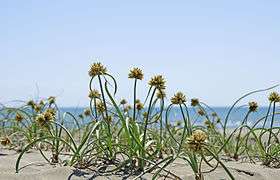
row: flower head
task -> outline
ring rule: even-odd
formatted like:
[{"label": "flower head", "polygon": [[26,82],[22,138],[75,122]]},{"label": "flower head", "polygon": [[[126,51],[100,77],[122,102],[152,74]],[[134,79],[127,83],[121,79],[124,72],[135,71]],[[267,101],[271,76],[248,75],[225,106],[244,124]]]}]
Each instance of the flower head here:
[{"label": "flower head", "polygon": [[270,102],[280,102],[280,95],[276,92],[272,92],[269,96],[268,98]]},{"label": "flower head", "polygon": [[132,78],[142,80],[144,75],[141,69],[137,68],[133,68],[132,71],[131,69],[129,74],[128,77],[134,79]]},{"label": "flower head", "polygon": [[93,77],[97,75],[102,75],[106,73],[107,71],[106,67],[104,67],[99,61],[98,63],[94,63],[92,64],[88,73],[89,73],[89,76]]},{"label": "flower head", "polygon": [[42,108],[45,104],[45,103],[42,99],[39,103],[39,104]]},{"label": "flower head", "polygon": [[127,100],[126,99],[122,99],[120,102],[121,105],[123,105],[127,104]]},{"label": "flower head", "polygon": [[45,113],[49,113],[53,116],[57,115],[56,114],[56,110],[53,108],[49,108],[47,109],[46,109]]},{"label": "flower head", "polygon": [[45,122],[48,122],[54,120],[54,116],[51,112],[47,111],[43,113],[45,120]]},{"label": "flower head", "polygon": [[136,105],[136,109],[139,111],[143,109],[144,108],[144,104],[143,104],[140,102],[139,102],[134,105]]},{"label": "flower head", "polygon": [[212,114],[210,114],[214,117],[217,117],[218,116],[216,112],[212,112]]},{"label": "flower head", "polygon": [[49,104],[51,104],[55,103],[56,98],[53,96],[51,96],[48,98]]},{"label": "flower head", "polygon": [[6,146],[11,144],[11,140],[7,137],[5,137],[1,139],[1,145]]},{"label": "flower head", "polygon": [[41,111],[41,106],[37,104],[35,104],[34,109],[37,113]]},{"label": "flower head", "polygon": [[100,101],[99,100],[96,104],[96,109],[98,113],[103,113],[105,110],[104,104]]},{"label": "flower head", "polygon": [[54,109],[50,108],[48,109],[44,112],[42,113],[37,115],[36,120],[39,125],[43,126],[50,122],[51,120],[52,122],[55,118],[55,113]]},{"label": "flower head", "polygon": [[250,112],[254,112],[257,111],[258,106],[257,102],[252,101],[252,102],[247,103],[249,104],[249,110]]},{"label": "flower head", "polygon": [[203,146],[205,143],[207,138],[207,134],[204,131],[200,130],[195,130],[191,136],[188,140],[188,147],[195,152],[200,151],[203,147]]},{"label": "flower head", "polygon": [[90,116],[91,112],[92,111],[88,108],[87,107],[84,111],[84,115],[86,116]]},{"label": "flower head", "polygon": [[181,92],[177,92],[171,99],[171,103],[174,104],[182,104],[186,102],[186,96]]},{"label": "flower head", "polygon": [[20,113],[16,113],[15,119],[17,122],[21,122],[24,118]]},{"label": "flower head", "polygon": [[162,75],[158,75],[153,77],[152,77],[150,81],[149,80],[149,85],[152,86],[156,87],[155,88],[160,90],[165,89],[165,84],[166,82]]},{"label": "flower head", "polygon": [[36,116],[36,120],[39,125],[44,125],[46,122],[44,114],[39,114]]},{"label": "flower head", "polygon": [[205,115],[205,111],[204,110],[200,108],[197,112],[200,116],[204,116]]},{"label": "flower head", "polygon": [[95,98],[99,98],[101,96],[98,90],[94,89],[90,91],[88,97],[91,99]]},{"label": "flower head", "polygon": [[199,99],[195,98],[191,99],[191,106],[195,107],[196,106],[199,104]]},{"label": "flower head", "polygon": [[34,110],[35,105],[36,105],[34,101],[32,100],[31,100],[27,102],[27,105],[33,108]]}]

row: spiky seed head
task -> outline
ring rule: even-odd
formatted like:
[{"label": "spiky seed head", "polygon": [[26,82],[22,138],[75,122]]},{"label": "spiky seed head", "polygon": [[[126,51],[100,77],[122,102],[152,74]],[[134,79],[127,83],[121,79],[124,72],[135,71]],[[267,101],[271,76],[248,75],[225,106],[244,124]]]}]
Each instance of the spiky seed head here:
[{"label": "spiky seed head", "polygon": [[37,113],[41,111],[41,106],[39,104],[35,104],[34,109]]},{"label": "spiky seed head", "polygon": [[55,103],[56,99],[54,96],[50,96],[48,99],[49,104],[51,104]]},{"label": "spiky seed head", "polygon": [[191,99],[191,106],[195,107],[196,106],[199,104],[199,99],[195,98]]},{"label": "spiky seed head", "polygon": [[123,105],[127,104],[127,100],[126,99],[122,99],[120,102],[121,105]]},{"label": "spiky seed head", "polygon": [[200,108],[197,112],[200,116],[204,116],[205,114],[204,110]]},{"label": "spiky seed head", "polygon": [[196,152],[202,150],[203,146],[205,143],[208,137],[207,135],[204,131],[200,130],[195,130],[190,137],[189,139],[188,137],[188,146],[192,151]]},{"label": "spiky seed head", "polygon": [[45,104],[45,103],[42,99],[39,103],[39,104],[42,108]]},{"label": "spiky seed head", "polygon": [[149,85],[154,87],[159,90],[165,89],[165,84],[166,82],[162,75],[157,75],[153,77],[152,77],[150,81],[149,80]]},{"label": "spiky seed head", "polygon": [[139,103],[136,103],[136,109],[139,111],[143,109],[144,107],[144,103],[143,105],[140,101]]},{"label": "spiky seed head", "polygon": [[47,109],[46,109],[45,113],[50,113],[54,118],[56,114],[56,110],[53,108],[49,108]]},{"label": "spiky seed head", "polygon": [[112,116],[107,116],[109,117],[105,117],[105,119],[108,123],[112,123],[112,119],[113,121]]},{"label": "spiky seed head", "polygon": [[96,109],[98,113],[103,113],[105,110],[104,104],[100,101],[99,100],[96,104]]},{"label": "spiky seed head", "polygon": [[257,111],[258,107],[258,106],[257,102],[252,101],[252,102],[247,103],[249,104],[249,110],[250,112],[254,112]]},{"label": "spiky seed head", "polygon": [[180,104],[178,105],[185,103],[186,101],[186,96],[181,92],[177,92],[171,99],[171,103],[174,104]]},{"label": "spiky seed head", "polygon": [[36,117],[36,122],[40,125],[44,125],[46,122],[44,114],[38,114]]},{"label": "spiky seed head", "polygon": [[20,113],[16,113],[15,119],[17,122],[21,122],[24,118]]},{"label": "spiky seed head", "polygon": [[31,100],[27,102],[27,105],[34,109],[35,105],[36,105],[34,101],[32,100]]},{"label": "spiky seed head", "polygon": [[84,115],[86,116],[90,116],[91,112],[92,111],[88,108],[87,107],[84,111]]},{"label": "spiky seed head", "polygon": [[280,95],[276,92],[272,92],[269,96],[268,98],[270,102],[280,102]]},{"label": "spiky seed head", "polygon": [[11,139],[10,141],[9,137],[5,137],[1,139],[1,145],[6,146],[11,144]]},{"label": "spiky seed head", "polygon": [[141,69],[137,68],[132,68],[134,69],[131,69],[129,74],[128,77],[132,79],[135,79],[142,80],[144,75]]},{"label": "spiky seed head", "polygon": [[45,120],[46,124],[47,123],[54,120],[54,117],[52,113],[48,111],[46,111],[43,113]]},{"label": "spiky seed head", "polygon": [[217,117],[218,116],[216,112],[212,112],[212,114],[210,114],[214,117]]},{"label": "spiky seed head", "polygon": [[88,97],[91,98],[89,99],[100,98],[101,95],[98,90],[94,89],[90,91]]},{"label": "spiky seed head", "polygon": [[95,63],[92,64],[88,73],[89,73],[89,76],[93,77],[97,75],[101,75],[106,74],[107,70],[106,67],[105,67],[99,62]]},{"label": "spiky seed head", "polygon": [[80,119],[84,119],[84,118],[83,114],[79,114],[78,116]]}]

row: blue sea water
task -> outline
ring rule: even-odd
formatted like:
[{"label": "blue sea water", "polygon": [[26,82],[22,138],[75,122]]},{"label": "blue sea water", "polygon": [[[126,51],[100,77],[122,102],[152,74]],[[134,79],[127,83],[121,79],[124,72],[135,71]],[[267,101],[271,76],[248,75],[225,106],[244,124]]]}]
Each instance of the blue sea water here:
[{"label": "blue sea water", "polygon": [[[227,127],[232,128],[239,126],[243,120],[245,116],[248,111],[248,107],[241,107],[237,108],[236,106],[231,112],[228,121]],[[248,118],[248,125],[251,126],[260,119],[265,116],[266,116],[268,109],[268,107],[259,107],[257,111],[250,114]],[[211,115],[214,110],[223,123],[229,111],[230,107],[213,107],[212,110],[206,110],[210,119],[214,118]],[[200,125],[203,124],[206,118],[197,114],[197,107],[196,109],[192,108],[189,108],[189,115],[192,122],[195,122],[196,125]],[[168,120],[169,122],[173,123],[177,121],[182,121],[182,116],[181,112],[179,108],[172,108],[171,112],[169,113]],[[83,113],[83,112],[85,108],[77,107],[76,108],[72,107],[63,107],[62,109],[61,107],[61,112],[69,112],[76,116]],[[276,114],[278,115],[275,115],[274,126],[280,127],[280,115]],[[266,126],[270,126],[271,117],[269,117],[267,121]],[[276,112],[280,112],[280,107],[276,107]],[[261,121],[258,126],[258,127],[262,126],[262,122],[264,121]],[[272,113],[272,109],[271,107],[270,113]],[[165,112],[163,116],[165,117]],[[86,122],[88,121],[83,121]]]}]

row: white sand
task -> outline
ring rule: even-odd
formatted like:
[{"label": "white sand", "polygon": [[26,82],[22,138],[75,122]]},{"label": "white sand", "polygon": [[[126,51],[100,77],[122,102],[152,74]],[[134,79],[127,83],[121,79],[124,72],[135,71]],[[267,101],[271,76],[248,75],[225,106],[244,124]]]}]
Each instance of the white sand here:
[{"label": "white sand", "polygon": [[[77,170],[72,167],[54,166],[47,164],[45,160],[41,156],[38,152],[34,152],[28,153],[24,155],[20,165],[21,169],[19,173],[15,173],[15,165],[18,154],[14,151],[10,150],[6,150],[0,149],[0,180],[40,180],[60,180],[69,179],[73,180],[80,179],[123,179],[122,175],[117,175],[97,176],[93,171],[83,170]],[[254,164],[235,162],[225,162],[226,166],[230,168],[230,170],[234,176],[238,180],[280,180],[280,169],[267,168],[263,166]],[[190,168],[190,167],[185,165],[184,161],[178,160],[168,168],[173,173],[177,175],[183,179],[194,179],[194,177]],[[214,172],[205,175],[205,179],[216,180],[229,179],[228,175],[225,172],[220,166]],[[146,174],[142,179],[151,179],[151,174]],[[127,179],[134,179],[131,177]]]}]

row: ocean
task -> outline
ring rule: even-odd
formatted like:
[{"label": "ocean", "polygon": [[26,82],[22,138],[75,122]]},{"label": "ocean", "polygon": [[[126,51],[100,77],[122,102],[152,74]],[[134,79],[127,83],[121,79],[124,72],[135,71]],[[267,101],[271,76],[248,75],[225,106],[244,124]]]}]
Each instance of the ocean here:
[{"label": "ocean", "polygon": [[[228,124],[227,127],[232,128],[238,127],[240,125],[248,111],[248,107],[235,107],[231,112],[228,120]],[[257,111],[250,114],[248,118],[247,124],[250,126],[254,125],[254,123],[263,117],[266,116],[267,110],[268,112],[268,107],[259,107]],[[204,122],[206,118],[204,116],[200,116],[196,113],[197,109],[191,108],[189,108],[189,112],[190,118],[193,123],[194,121],[196,125],[202,125]],[[182,115],[179,108],[174,107],[170,113],[169,114],[168,121],[172,123],[174,123],[177,121],[182,121]],[[217,114],[223,123],[224,121],[226,116],[230,108],[231,107],[212,107],[212,110],[214,110]],[[82,114],[85,108],[77,107],[62,107],[60,112],[69,112],[78,117],[79,114]],[[280,126],[280,115],[276,114],[275,117],[274,126]],[[266,127],[270,126],[271,117],[269,117],[266,124]],[[212,111],[207,111],[209,115],[210,119],[212,119]],[[280,107],[276,107],[276,112],[280,112]],[[87,122],[91,120],[86,118],[82,122]],[[257,127],[263,126],[262,125],[263,120]],[[271,114],[272,112],[272,107],[270,112]],[[164,112],[163,117],[165,117],[165,113]],[[146,110],[142,110],[143,112]]]}]

